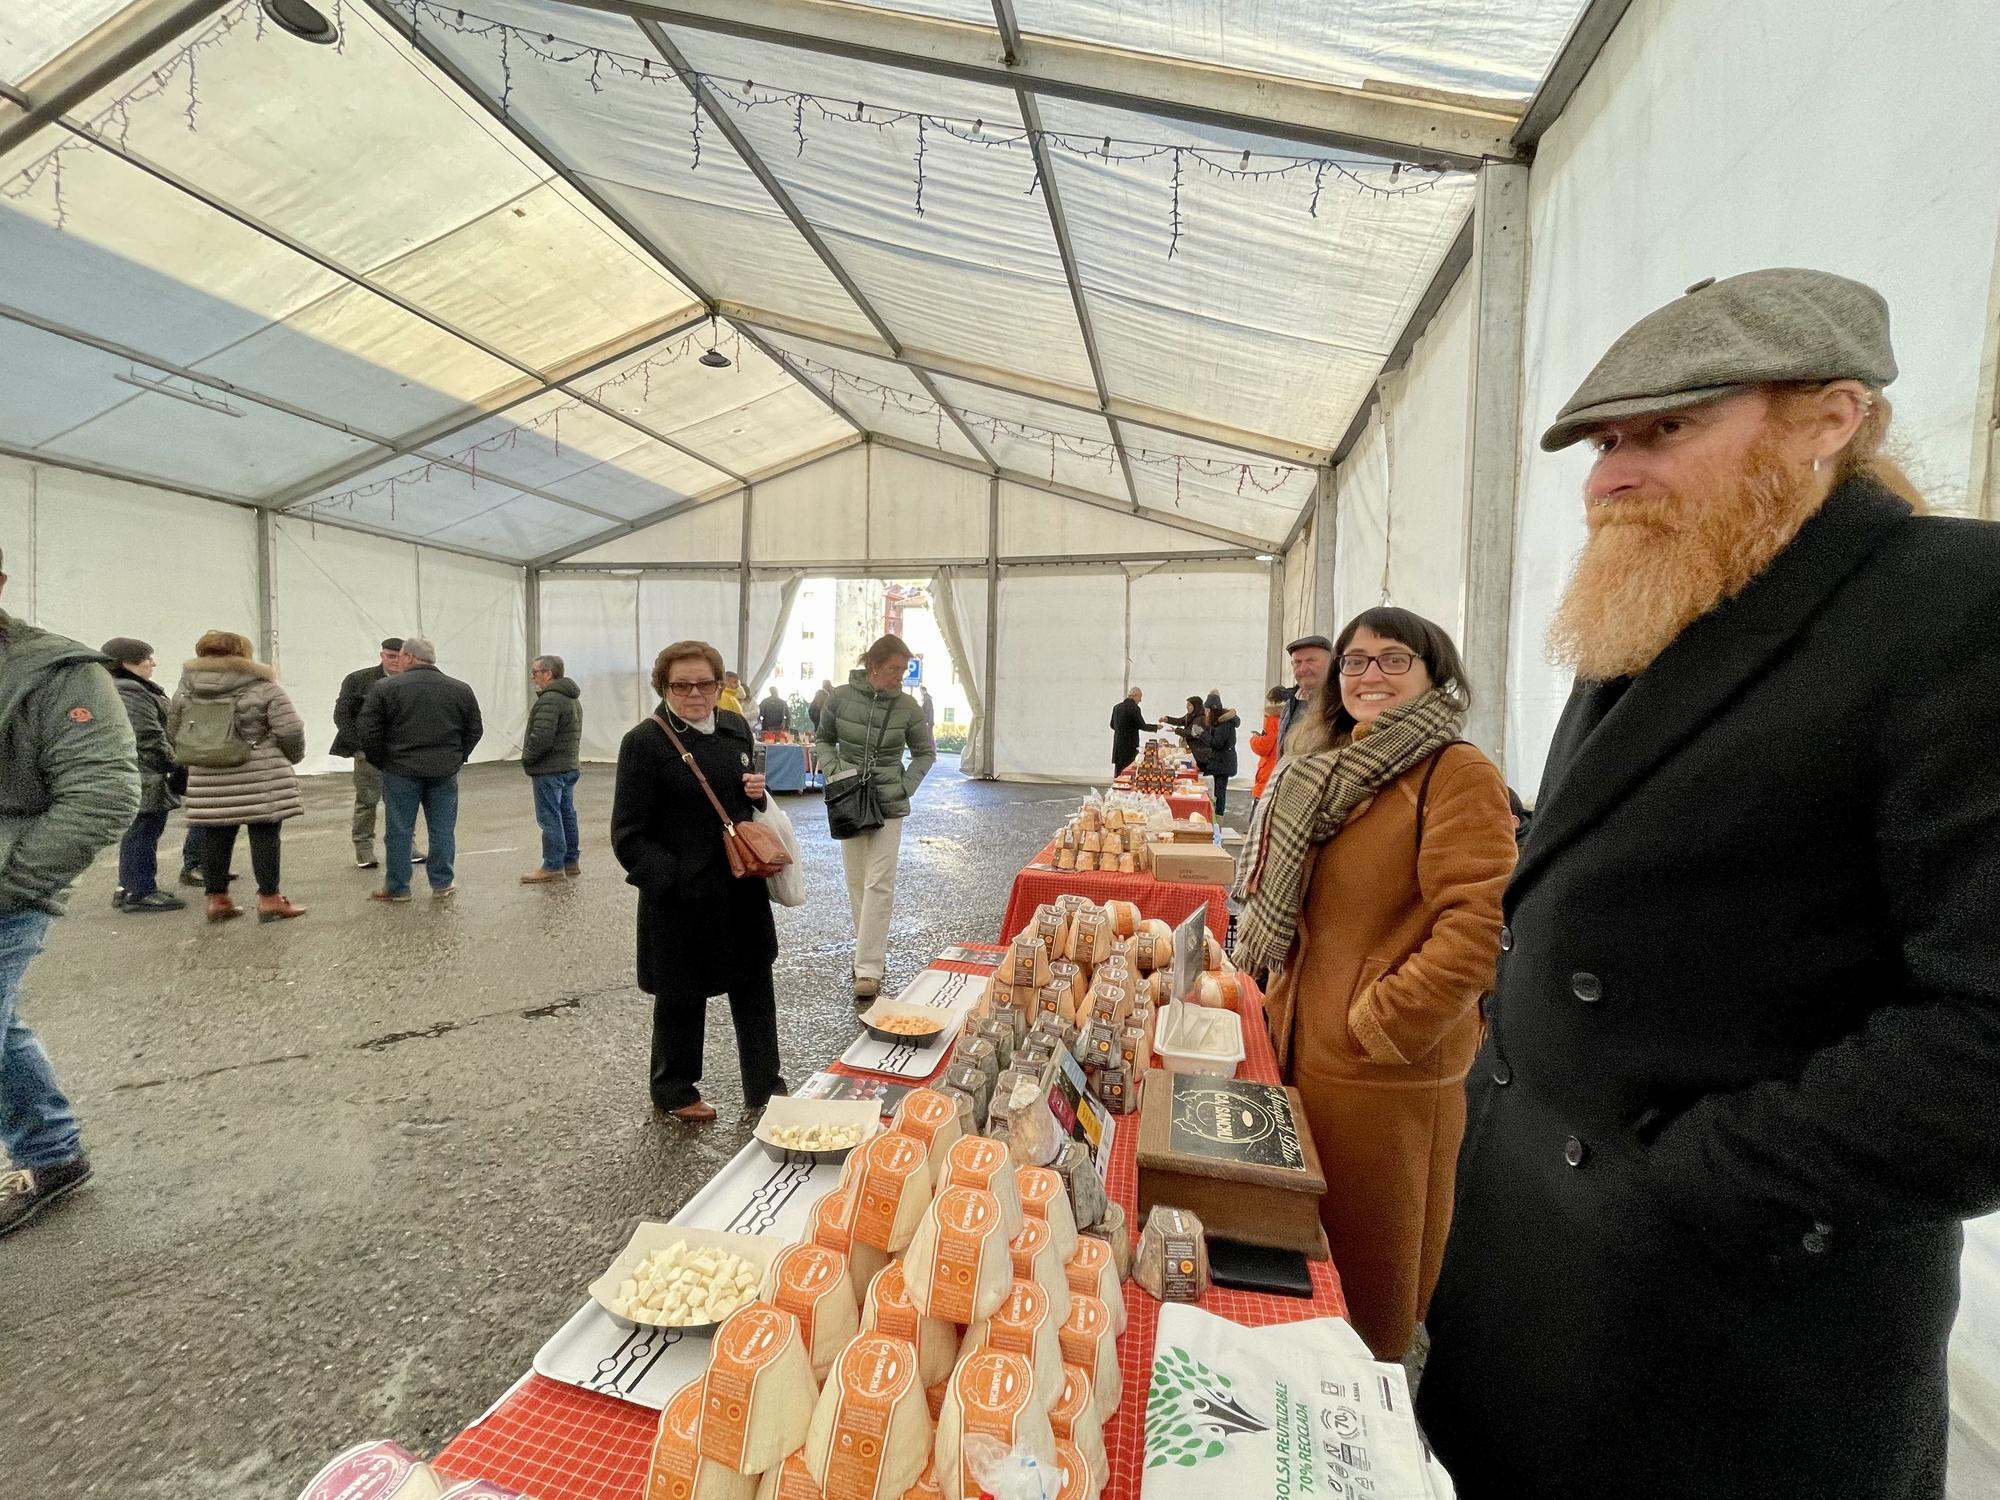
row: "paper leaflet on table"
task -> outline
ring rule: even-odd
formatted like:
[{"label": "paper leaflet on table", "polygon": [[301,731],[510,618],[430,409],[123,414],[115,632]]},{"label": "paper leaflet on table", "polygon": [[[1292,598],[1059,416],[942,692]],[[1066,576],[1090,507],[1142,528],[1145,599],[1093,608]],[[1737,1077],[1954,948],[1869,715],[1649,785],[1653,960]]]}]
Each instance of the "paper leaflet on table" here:
[{"label": "paper leaflet on table", "polygon": [[1049,1090],[1049,1107],[1060,1129],[1085,1144],[1100,1178],[1107,1182],[1116,1129],[1115,1116],[1089,1092],[1085,1075],[1072,1054],[1065,1048],[1057,1052],[1058,1069]]},{"label": "paper leaflet on table", "polygon": [[1146,1410],[1141,1494],[1144,1500],[1211,1500],[1218,1495],[1266,1496],[1286,1500],[1450,1500],[1449,1478],[1428,1458],[1417,1431],[1407,1379],[1400,1365],[1376,1362],[1349,1323],[1336,1318],[1250,1329],[1185,1304],[1168,1303],[1160,1310]]}]

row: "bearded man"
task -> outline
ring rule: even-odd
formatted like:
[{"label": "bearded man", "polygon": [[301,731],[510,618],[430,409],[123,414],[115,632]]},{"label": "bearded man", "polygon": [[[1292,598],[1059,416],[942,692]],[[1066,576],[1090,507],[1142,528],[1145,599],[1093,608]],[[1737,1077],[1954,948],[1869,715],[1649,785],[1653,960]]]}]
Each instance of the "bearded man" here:
[{"label": "bearded man", "polygon": [[1698,285],[1621,336],[1541,439],[1546,450],[1589,439],[1588,540],[1550,634],[1578,681],[1554,737],[1533,828],[1508,893],[1489,1035],[1473,1070],[1455,1219],[1428,1323],[1433,1342],[1417,1410],[1463,1499],[1930,1500],[1945,1493],[1947,1339],[1957,1304],[1961,1221],[2000,1205],[2000,776],[2000,527],[1916,514],[1907,480],[1882,454],[1895,367],[1884,300],[1867,286],[1812,270],[1769,270]]}]

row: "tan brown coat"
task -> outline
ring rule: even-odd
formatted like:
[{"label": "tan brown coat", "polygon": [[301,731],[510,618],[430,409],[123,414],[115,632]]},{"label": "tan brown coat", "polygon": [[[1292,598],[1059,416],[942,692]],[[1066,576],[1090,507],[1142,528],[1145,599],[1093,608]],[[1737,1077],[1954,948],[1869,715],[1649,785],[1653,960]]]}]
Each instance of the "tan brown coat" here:
[{"label": "tan brown coat", "polygon": [[1455,1162],[1466,1122],[1464,1080],[1480,1040],[1479,998],[1492,986],[1499,949],[1502,894],[1514,866],[1516,847],[1504,780],[1490,760],[1469,744],[1455,744],[1440,752],[1427,792],[1420,853],[1415,820],[1427,765],[1419,765],[1387,786],[1315,854],[1294,953],[1268,996],[1268,1013],[1285,1078],[1299,1088],[1329,1187],[1320,1212],[1355,1327],[1381,1359],[1405,1354],[1437,1280],[1452,1209]]},{"label": "tan brown coat", "polygon": [[305,753],[304,726],[290,698],[267,665],[240,657],[201,657],[184,662],[184,675],[167,713],[169,742],[177,735],[185,704],[192,698],[233,698],[236,732],[251,748],[250,758],[241,766],[225,769],[189,767],[185,815],[189,824],[211,826],[277,822],[303,814],[303,807],[293,767]]}]

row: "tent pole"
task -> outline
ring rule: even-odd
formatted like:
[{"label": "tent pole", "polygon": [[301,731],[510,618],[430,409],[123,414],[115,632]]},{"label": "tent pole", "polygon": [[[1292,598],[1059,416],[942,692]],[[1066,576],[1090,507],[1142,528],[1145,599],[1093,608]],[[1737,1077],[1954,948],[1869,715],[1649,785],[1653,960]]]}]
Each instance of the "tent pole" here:
[{"label": "tent pole", "polygon": [[525,631],[527,652],[531,662],[542,653],[540,599],[541,569],[530,564],[524,570]]},{"label": "tent pole", "polygon": [[738,632],[736,658],[739,676],[746,672],[749,663],[751,596],[750,556],[751,546],[752,509],[754,501],[754,486],[746,486],[743,493],[738,576]]},{"label": "tent pole", "polygon": [[260,658],[275,669],[278,665],[278,615],[275,582],[276,561],[275,556],[276,533],[274,512],[261,507],[257,512],[258,649]]},{"label": "tent pole", "polygon": [[985,713],[984,778],[997,778],[996,742],[997,730],[997,657],[999,595],[1000,509],[1000,479],[996,473],[989,481],[989,532],[988,537],[986,634],[983,682]]},{"label": "tent pole", "polygon": [[1286,587],[1286,565],[1284,556],[1281,552],[1275,556],[1270,566],[1270,593],[1268,609],[1268,639],[1265,677],[1267,684],[1277,684],[1282,681],[1284,633],[1284,602]]},{"label": "tent pole", "polygon": [[1337,513],[1337,472],[1329,467],[1319,473],[1313,498],[1314,522],[1314,585],[1309,617],[1304,623],[1307,633],[1331,633],[1339,628],[1335,619],[1338,524]]},{"label": "tent pole", "polygon": [[1475,339],[1472,412],[1466,496],[1463,651],[1474,697],[1466,734],[1506,770],[1507,693],[1519,460],[1522,370],[1528,267],[1528,166],[1490,161],[1479,174],[1475,204]]}]

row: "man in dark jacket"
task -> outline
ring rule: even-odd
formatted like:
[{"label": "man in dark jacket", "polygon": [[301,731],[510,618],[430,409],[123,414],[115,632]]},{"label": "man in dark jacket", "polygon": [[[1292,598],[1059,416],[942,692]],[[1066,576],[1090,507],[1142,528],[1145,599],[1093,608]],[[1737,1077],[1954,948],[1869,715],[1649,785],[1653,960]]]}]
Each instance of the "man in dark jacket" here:
[{"label": "man in dark jacket", "polygon": [[157,887],[158,844],[171,809],[181,804],[174,783],[185,776],[173,759],[167,728],[168,695],[152,680],[157,664],[153,646],[139,639],[120,637],[107,641],[102,649],[135,738],[140,784],[140,809],[120,841],[119,880],[111,902],[115,910],[141,914],[185,909],[186,901]]},{"label": "man in dark jacket", "polygon": [[333,713],[336,732],[329,754],[354,758],[352,832],[355,867],[369,870],[378,867],[373,848],[377,811],[382,789],[380,771],[361,751],[358,730],[359,712],[369,690],[378,682],[401,671],[402,639],[391,637],[381,641],[379,663],[348,673],[341,683]]},{"label": "man in dark jacket", "polygon": [[1137,759],[1141,732],[1156,732],[1159,725],[1145,721],[1140,705],[1143,697],[1141,688],[1133,687],[1112,711],[1110,721],[1113,737],[1112,761],[1114,778]]},{"label": "man in dark jacket", "polygon": [[580,847],[573,792],[580,775],[581,708],[579,686],[564,674],[564,661],[558,656],[537,656],[530,666],[537,697],[531,709],[522,749],[522,766],[532,782],[536,818],[541,831],[542,861],[538,868],[520,877],[523,884],[554,883],[580,875]]},{"label": "man in dark jacket", "polygon": [[19,1017],[22,979],[30,962],[40,951],[51,920],[62,913],[64,889],[128,826],[140,805],[134,735],[102,654],[0,613],[0,1142],[14,1170],[0,1173],[0,1235],[11,1233],[92,1175],[73,1110],[39,1041]]},{"label": "man in dark jacket", "polygon": [[787,727],[789,706],[773,685],[758,706],[759,726],[761,733],[783,733]]},{"label": "man in dark jacket", "polygon": [[434,898],[454,895],[455,824],[458,799],[457,774],[484,733],[476,696],[468,685],[437,670],[435,644],[422,636],[405,636],[399,658],[401,670],[369,688],[356,723],[361,751],[382,773],[386,813],[384,886],[370,898],[394,903],[410,900],[411,852],[417,810],[422,807],[429,843],[428,876]]},{"label": "man in dark jacket", "polygon": [[[1289,642],[1287,652],[1294,676],[1294,685],[1286,691],[1278,728],[1278,754],[1281,759],[1286,753],[1285,744],[1295,726],[1311,711],[1332,673],[1333,648],[1331,640],[1324,635],[1314,634]],[[1337,686],[1330,691],[1338,692]]]},{"label": "man in dark jacket", "polygon": [[2000,528],[1911,512],[1909,483],[1881,453],[1891,414],[1881,391],[1896,375],[1885,303],[1869,288],[1825,273],[1778,269],[1700,284],[1620,337],[1541,440],[1551,451],[1587,436],[1597,454],[1587,485],[1589,536],[1549,637],[1578,680],[1552,742],[1532,832],[1508,893],[1488,1039],[1470,1074],[1470,1116],[1417,1412],[1464,1500],[1536,1495],[1547,1500],[1936,1500],[1945,1492],[1947,1340],[1957,1302],[1962,1220],[2000,1207],[2000,1140],[1991,1123],[2000,1046],[2000,789],[1990,761],[2000,734]]}]

